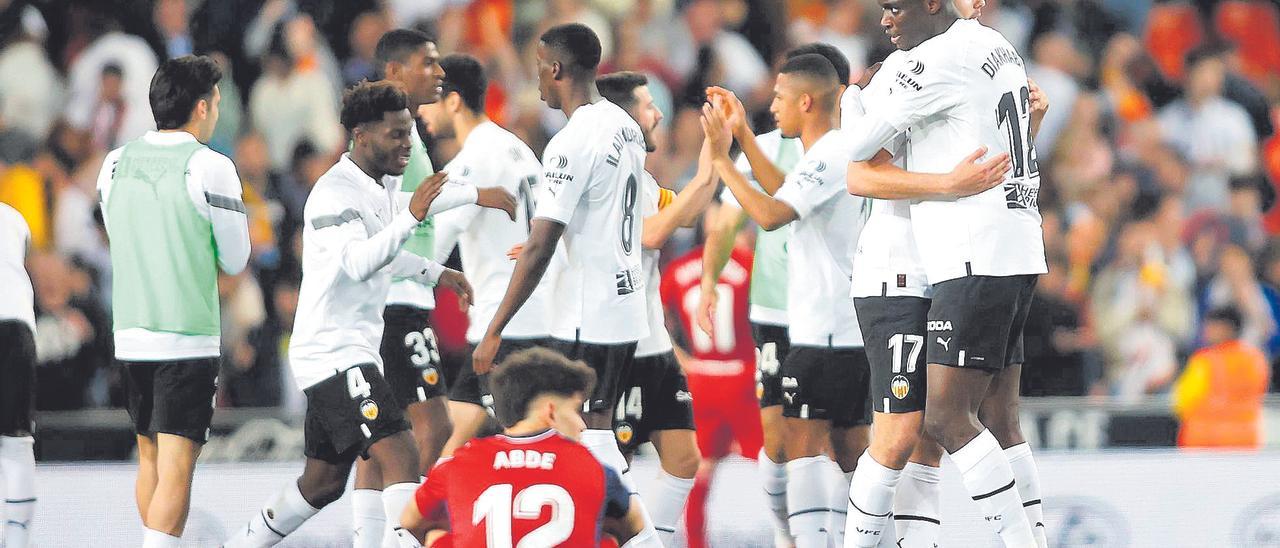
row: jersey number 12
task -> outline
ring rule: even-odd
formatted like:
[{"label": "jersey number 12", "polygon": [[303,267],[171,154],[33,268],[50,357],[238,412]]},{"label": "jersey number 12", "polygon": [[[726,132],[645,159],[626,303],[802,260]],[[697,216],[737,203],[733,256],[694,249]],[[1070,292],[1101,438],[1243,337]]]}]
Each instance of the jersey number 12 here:
[{"label": "jersey number 12", "polygon": [[1024,86],[1020,88],[1018,97],[1011,91],[1004,94],[998,103],[996,113],[998,127],[1003,128],[1010,143],[1009,151],[1012,165],[1012,178],[1017,179],[1037,175],[1039,171],[1037,157],[1032,141],[1029,124],[1024,133],[1021,122],[1023,116],[1029,117],[1030,97],[1028,88]]},{"label": "jersey number 12", "polygon": [[482,520],[486,522],[487,548],[513,548],[512,524],[512,519],[534,520],[540,517],[544,506],[550,506],[550,517],[547,523],[525,534],[514,548],[537,548],[557,545],[569,539],[573,532],[575,515],[575,507],[573,499],[563,487],[553,484],[534,484],[513,494],[513,484],[495,484],[487,488],[474,502],[472,512],[472,525],[479,525]]}]

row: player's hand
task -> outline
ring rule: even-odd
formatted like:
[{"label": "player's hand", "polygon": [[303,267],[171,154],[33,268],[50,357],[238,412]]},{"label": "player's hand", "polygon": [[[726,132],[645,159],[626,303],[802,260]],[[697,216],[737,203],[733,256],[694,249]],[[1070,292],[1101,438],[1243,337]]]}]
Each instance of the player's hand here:
[{"label": "player's hand", "polygon": [[505,189],[500,187],[485,187],[483,188],[477,188],[477,199],[476,204],[482,207],[501,210],[506,212],[511,221],[516,221],[517,198]]},{"label": "player's hand", "polygon": [[1028,81],[1030,109],[1033,116],[1037,112],[1042,116],[1049,108],[1050,104],[1047,96],[1034,80],[1029,78]]},{"label": "player's hand", "polygon": [[732,91],[717,86],[707,87],[706,93],[709,102],[721,113],[734,136],[739,139],[752,136],[745,107]]},{"label": "player's hand", "polygon": [[949,174],[949,183],[945,194],[957,197],[964,197],[973,195],[983,192],[1000,184],[1011,167],[1010,156],[1006,153],[999,154],[988,160],[982,162],[978,162],[987,151],[986,147],[980,147],[960,162]]},{"label": "player's hand", "polygon": [[447,179],[447,172],[436,172],[423,180],[415,190],[409,201],[409,211],[419,221],[424,220],[434,199],[439,196]]},{"label": "player's hand", "polygon": [[518,260],[524,249],[524,243],[514,244],[514,246],[508,250],[506,255],[510,260],[514,261]]},{"label": "player's hand", "polygon": [[1041,122],[1050,106],[1049,99],[1040,87],[1030,78],[1028,79],[1029,97],[1030,122],[1031,134],[1034,136],[1038,131]]},{"label": "player's hand", "polygon": [[882,62],[877,62],[863,70],[862,77],[855,83],[860,89],[865,89],[878,71],[882,66]]},{"label": "player's hand", "polygon": [[714,159],[727,158],[733,139],[730,128],[722,115],[709,103],[703,105],[703,115],[700,120],[707,141]]},{"label": "player's hand", "polygon": [[459,295],[461,309],[465,312],[473,301],[473,294],[472,287],[461,272],[451,269],[445,269],[439,278],[437,285],[448,289]]},{"label": "player's hand", "polygon": [[696,322],[699,328],[706,334],[710,336],[714,336],[714,315],[718,302],[718,292],[714,290],[701,292],[697,312]]},{"label": "player's hand", "polygon": [[492,370],[497,351],[501,340],[499,336],[486,335],[477,345],[473,352],[472,361],[473,371],[478,375],[483,375],[487,374]]}]

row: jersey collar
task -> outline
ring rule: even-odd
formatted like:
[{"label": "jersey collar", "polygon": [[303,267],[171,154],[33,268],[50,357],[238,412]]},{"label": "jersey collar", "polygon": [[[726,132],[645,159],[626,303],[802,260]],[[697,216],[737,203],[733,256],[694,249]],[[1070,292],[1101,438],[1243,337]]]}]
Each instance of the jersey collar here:
[{"label": "jersey collar", "polygon": [[546,440],[558,434],[554,429],[548,429],[537,433],[521,436],[512,436],[504,434],[497,434],[496,437],[510,443],[519,444],[526,444]]}]

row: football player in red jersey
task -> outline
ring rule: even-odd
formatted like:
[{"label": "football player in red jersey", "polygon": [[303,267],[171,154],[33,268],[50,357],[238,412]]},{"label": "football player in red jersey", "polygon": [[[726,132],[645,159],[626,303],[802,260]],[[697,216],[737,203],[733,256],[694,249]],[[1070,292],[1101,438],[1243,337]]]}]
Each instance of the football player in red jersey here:
[{"label": "football player in red jersey", "polygon": [[755,353],[747,311],[752,253],[740,242],[733,250],[716,286],[718,296],[713,333],[709,335],[697,327],[695,320],[701,293],[703,248],[699,247],[668,264],[661,283],[663,305],[676,343],[676,351],[685,369],[690,390],[694,397],[694,417],[699,448],[704,458],[686,508],[687,537],[690,548],[705,547],[705,503],[716,464],[733,451],[736,442],[737,452],[754,460],[761,447],[763,434],[758,410]]},{"label": "football player in red jersey", "polygon": [[493,374],[489,383],[494,396],[497,419],[506,427],[503,434],[473,440],[456,451],[452,459],[438,464],[415,494],[415,501],[406,507],[397,534],[403,546],[415,546],[429,531],[448,530],[445,540],[433,533],[431,546],[503,547],[520,546],[599,546],[604,532],[624,541],[624,547],[661,547],[652,531],[643,535],[644,519],[639,507],[632,505],[617,473],[600,463],[585,447],[576,441],[586,426],[579,412],[596,379],[591,368],[547,349],[535,348],[513,354]]}]

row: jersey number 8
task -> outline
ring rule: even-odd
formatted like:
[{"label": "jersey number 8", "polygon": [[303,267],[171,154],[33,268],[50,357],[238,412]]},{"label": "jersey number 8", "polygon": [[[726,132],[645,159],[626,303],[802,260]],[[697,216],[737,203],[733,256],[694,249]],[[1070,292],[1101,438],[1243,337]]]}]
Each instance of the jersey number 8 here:
[{"label": "jersey number 8", "polygon": [[635,219],[635,206],[638,198],[637,193],[637,181],[635,175],[630,175],[627,180],[623,197],[623,213],[621,225],[621,240],[624,253],[630,256],[633,246]]}]

